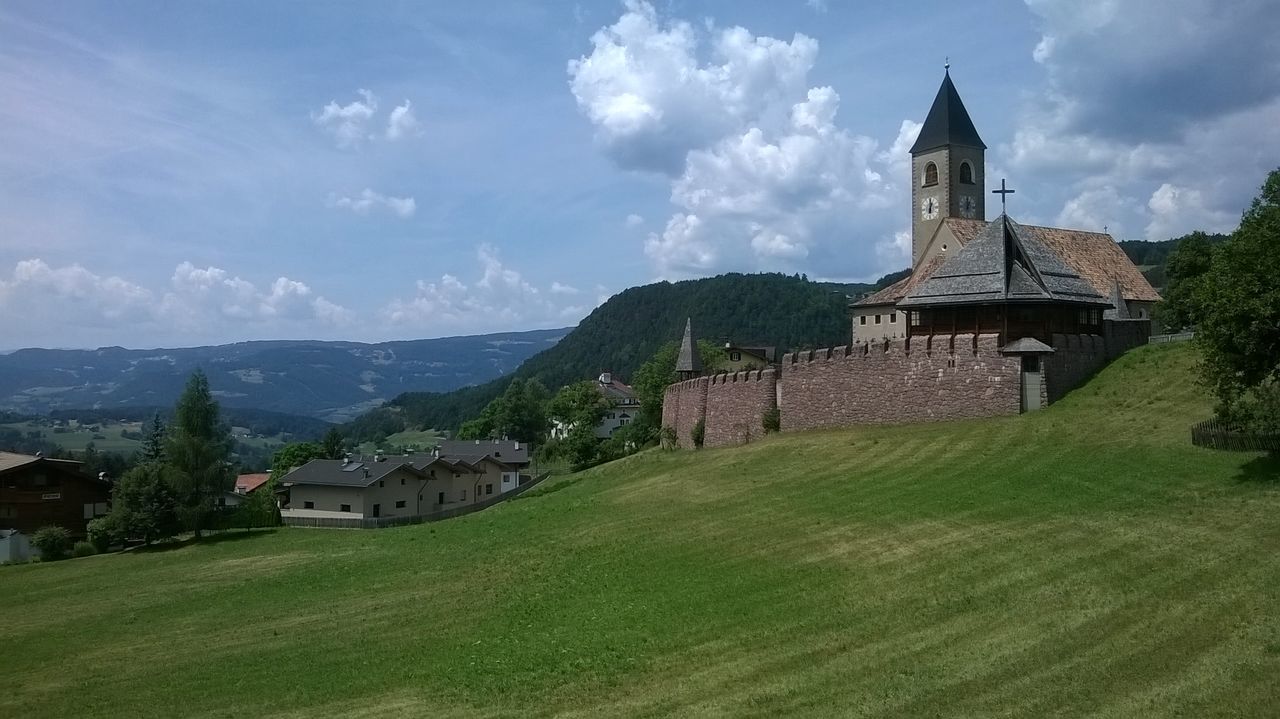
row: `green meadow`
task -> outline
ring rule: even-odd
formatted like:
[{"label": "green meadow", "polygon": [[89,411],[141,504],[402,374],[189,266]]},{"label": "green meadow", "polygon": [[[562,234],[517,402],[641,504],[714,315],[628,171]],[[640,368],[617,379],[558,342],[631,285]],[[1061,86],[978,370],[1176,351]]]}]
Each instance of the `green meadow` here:
[{"label": "green meadow", "polygon": [[1,717],[277,717],[1056,716],[1155,717],[1276,716],[1280,699],[1280,463],[1259,455],[1212,452],[1189,445],[1189,425],[1208,416],[1211,403],[1193,381],[1193,348],[1180,345],[1136,349],[1046,412],[991,420],[780,435],[737,449],[645,453],[566,477],[484,512],[435,524],[380,531],[283,530],[225,535],[199,544],[0,569],[5,609],[0,627]]}]

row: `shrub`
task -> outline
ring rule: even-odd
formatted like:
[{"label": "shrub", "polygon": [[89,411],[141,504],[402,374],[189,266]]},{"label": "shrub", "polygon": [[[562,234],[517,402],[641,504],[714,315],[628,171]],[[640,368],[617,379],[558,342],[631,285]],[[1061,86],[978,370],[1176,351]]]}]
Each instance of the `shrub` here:
[{"label": "shrub", "polygon": [[762,426],[766,433],[780,431],[780,408],[774,407],[765,412],[762,417]]},{"label": "shrub", "polygon": [[71,544],[70,533],[64,528],[53,524],[39,529],[32,537],[31,544],[39,550],[43,561],[56,561],[64,558]]},{"label": "shrub", "polygon": [[71,553],[73,557],[77,558],[91,556],[98,553],[94,545],[88,541],[82,541],[77,542],[73,545]]},{"label": "shrub", "polygon": [[695,448],[699,448],[703,447],[705,436],[705,419],[700,419],[693,427],[691,431],[691,438]]},{"label": "shrub", "polygon": [[126,539],[125,529],[118,511],[114,511],[109,515],[95,519],[89,522],[87,528],[88,539],[98,553],[104,553],[116,546],[122,545]]},{"label": "shrub", "polygon": [[676,431],[672,426],[663,426],[659,433],[660,443],[663,448],[669,450],[677,448],[678,444],[678,439]]}]

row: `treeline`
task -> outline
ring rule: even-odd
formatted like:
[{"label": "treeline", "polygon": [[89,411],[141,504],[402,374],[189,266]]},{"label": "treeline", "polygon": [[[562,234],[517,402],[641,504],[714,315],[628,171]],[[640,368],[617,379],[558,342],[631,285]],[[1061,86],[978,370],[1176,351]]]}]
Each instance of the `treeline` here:
[{"label": "treeline", "polygon": [[[1187,236],[1161,241],[1124,240],[1118,243],[1130,260],[1139,267],[1148,281],[1158,289],[1166,287],[1168,283],[1167,265],[1176,248]],[[1208,245],[1220,245],[1229,239],[1230,235],[1218,234],[1197,233]]]},{"label": "treeline", "polygon": [[[323,436],[333,424],[314,418],[252,408],[226,408],[222,410],[223,419],[231,426],[247,428],[251,433],[265,436],[288,435],[301,440],[315,440]],[[148,422],[158,413],[163,421],[169,421],[172,417],[173,408],[140,406],[103,409],[66,409],[49,411],[48,419],[63,421],[75,421],[82,425],[87,425],[120,422]],[[27,417],[20,419],[3,421],[26,421],[38,418]]]},{"label": "treeline", "polygon": [[794,350],[847,344],[850,332],[846,292],[793,275],[737,273],[673,283],[662,282],[625,290],[594,311],[555,346],[527,360],[511,377],[447,393],[407,393],[345,426],[347,436],[363,442],[413,426],[455,430],[465,421],[479,417],[484,408],[503,393],[513,379],[534,380],[551,391],[607,370],[629,379],[663,344],[680,338],[686,318],[692,318],[696,335],[719,344],[727,342]]}]

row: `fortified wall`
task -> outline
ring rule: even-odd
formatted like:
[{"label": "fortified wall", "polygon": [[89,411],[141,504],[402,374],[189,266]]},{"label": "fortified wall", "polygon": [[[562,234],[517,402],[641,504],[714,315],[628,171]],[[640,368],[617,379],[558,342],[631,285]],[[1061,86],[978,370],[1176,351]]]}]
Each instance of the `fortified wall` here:
[{"label": "fortified wall", "polygon": [[961,334],[881,341],[784,355],[782,366],[782,430],[796,430],[864,424],[897,423],[994,416],[1018,413],[1020,406],[1020,358],[1000,355],[998,335]]},{"label": "fortified wall", "polygon": [[[692,430],[699,421],[705,422],[704,446],[712,447],[740,444],[762,437],[765,414],[778,407],[783,431],[873,424],[936,421],[1018,414],[1022,407],[1022,357],[1001,354],[998,334],[957,334],[879,341],[835,348],[788,353],[782,357],[780,369],[727,373],[669,384],[664,395],[663,426],[674,429],[679,447],[693,447]],[[1103,335],[1053,335],[1054,352],[1042,358],[1041,404],[1053,403],[1125,351],[1148,342],[1151,326],[1149,320],[1105,320]]]},{"label": "fortified wall", "polygon": [[1055,351],[1045,357],[1045,387],[1049,404],[1059,400],[1069,391],[1078,386],[1111,361],[1130,349],[1149,343],[1151,322],[1145,319],[1123,320],[1109,320],[1104,321],[1104,335],[1053,335],[1051,344]]}]

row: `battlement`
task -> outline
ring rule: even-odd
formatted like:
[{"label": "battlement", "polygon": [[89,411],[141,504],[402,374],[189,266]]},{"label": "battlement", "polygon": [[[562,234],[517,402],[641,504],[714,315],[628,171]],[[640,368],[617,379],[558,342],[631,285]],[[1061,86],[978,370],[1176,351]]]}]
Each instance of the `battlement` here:
[{"label": "battlement", "polygon": [[734,372],[722,372],[709,377],[711,388],[750,382],[771,382],[775,380],[776,370],[772,368],[748,370]]},{"label": "battlement", "polygon": [[873,359],[887,355],[900,356],[945,354],[950,355],[967,354],[971,356],[993,356],[999,353],[1000,343],[998,334],[981,334],[964,333],[951,335],[934,335],[878,340],[837,347],[793,352],[783,355],[782,366],[846,359],[866,358]]}]

